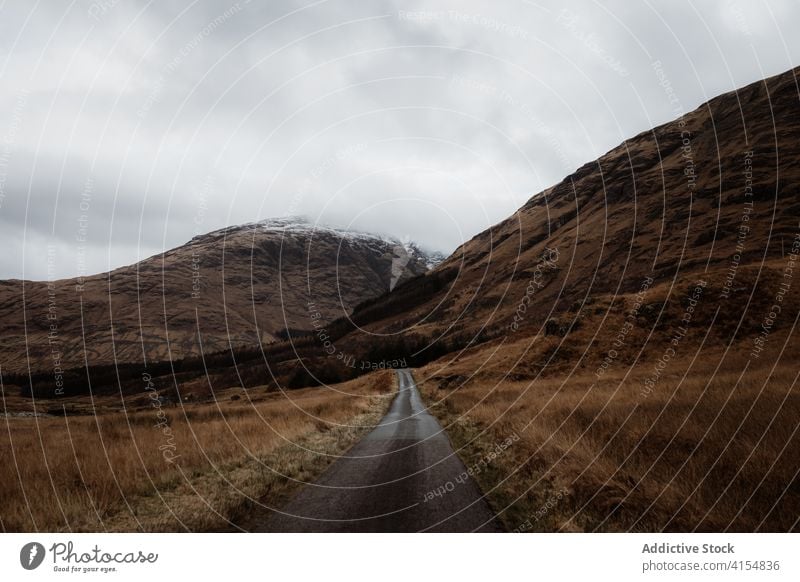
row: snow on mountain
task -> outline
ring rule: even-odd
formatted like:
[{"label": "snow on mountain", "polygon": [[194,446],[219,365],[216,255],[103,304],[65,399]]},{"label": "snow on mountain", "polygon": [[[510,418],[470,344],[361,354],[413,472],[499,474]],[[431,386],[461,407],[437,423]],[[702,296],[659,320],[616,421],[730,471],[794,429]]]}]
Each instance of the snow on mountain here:
[{"label": "snow on mountain", "polygon": [[396,265],[405,264],[412,261],[422,261],[428,269],[432,269],[446,258],[442,252],[426,250],[406,236],[401,239],[396,237],[334,227],[318,223],[313,223],[303,216],[290,216],[286,217],[269,218],[235,228],[260,228],[266,231],[281,231],[288,234],[300,234],[311,237],[322,234],[331,235],[357,244],[372,245],[378,245],[374,250],[381,253],[388,243],[396,256]]}]

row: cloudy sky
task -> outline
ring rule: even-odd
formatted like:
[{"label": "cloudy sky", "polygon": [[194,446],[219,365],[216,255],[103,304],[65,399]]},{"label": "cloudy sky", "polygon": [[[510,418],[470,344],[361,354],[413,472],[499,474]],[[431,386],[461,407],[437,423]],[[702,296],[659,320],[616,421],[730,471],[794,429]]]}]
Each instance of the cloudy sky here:
[{"label": "cloudy sky", "polygon": [[652,63],[659,61],[684,110],[691,110],[713,96],[800,64],[800,2],[787,0],[649,1],[574,2],[565,9],[562,2],[433,0],[199,1],[76,0],[71,2],[9,0],[0,4],[0,238],[0,278],[42,279],[100,272],[133,262],[186,242],[197,233],[266,218],[303,215],[326,224],[407,237],[446,253],[510,213],[536,193],[640,131],[676,117],[676,108],[661,85]]}]

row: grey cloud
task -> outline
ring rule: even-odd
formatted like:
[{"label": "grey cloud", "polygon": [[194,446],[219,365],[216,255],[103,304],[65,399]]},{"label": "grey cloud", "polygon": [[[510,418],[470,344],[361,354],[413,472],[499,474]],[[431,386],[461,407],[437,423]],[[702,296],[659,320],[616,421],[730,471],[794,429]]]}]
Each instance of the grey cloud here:
[{"label": "grey cloud", "polygon": [[[87,213],[86,270],[96,272],[133,262],[189,240],[196,232],[291,213],[330,223],[412,239],[445,252],[511,213],[529,197],[634,134],[676,116],[650,65],[659,59],[686,111],[715,95],[799,64],[800,40],[792,33],[800,14],[797,2],[728,0],[698,3],[679,1],[539,3],[516,0],[489,3],[476,0],[210,2],[83,1],[67,6],[9,1],[0,8],[0,143],[4,155],[0,170],[0,226],[9,252],[0,257],[0,277],[45,278],[47,245],[59,249],[56,277],[77,275],[76,222]],[[89,177],[93,186],[91,206],[84,214],[80,203]]]}]

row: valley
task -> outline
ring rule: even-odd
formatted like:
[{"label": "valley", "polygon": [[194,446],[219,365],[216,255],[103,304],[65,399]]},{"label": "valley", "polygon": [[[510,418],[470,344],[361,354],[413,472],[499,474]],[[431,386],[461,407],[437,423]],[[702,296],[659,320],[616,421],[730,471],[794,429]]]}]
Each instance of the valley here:
[{"label": "valley", "polygon": [[[189,245],[131,267],[89,279],[68,310],[60,298],[74,295],[74,281],[56,282],[63,393],[56,393],[48,333],[48,284],[13,281],[0,283],[2,377],[8,447],[2,448],[3,482],[3,530],[222,531],[266,499],[269,510],[324,504],[309,489],[326,482],[333,459],[352,449],[388,446],[363,437],[379,426],[399,390],[392,369],[411,369],[423,403],[444,431],[408,437],[414,447],[435,433],[448,443],[479,488],[469,500],[487,504],[503,531],[576,532],[791,532],[800,529],[800,457],[797,324],[800,312],[800,149],[797,68],[712,99],[678,119],[637,135],[528,200],[515,214],[469,240],[441,262],[390,241],[369,237],[246,226],[204,235]],[[385,467],[371,477],[410,480],[442,460],[421,455],[397,474]],[[373,502],[414,531],[421,520],[403,521],[403,494]],[[200,279],[192,274],[192,245],[200,250]],[[160,411],[170,429],[168,449],[156,419]],[[280,531],[307,529],[287,517]],[[51,500],[31,506],[25,494]],[[352,507],[372,508],[363,498]]]}]

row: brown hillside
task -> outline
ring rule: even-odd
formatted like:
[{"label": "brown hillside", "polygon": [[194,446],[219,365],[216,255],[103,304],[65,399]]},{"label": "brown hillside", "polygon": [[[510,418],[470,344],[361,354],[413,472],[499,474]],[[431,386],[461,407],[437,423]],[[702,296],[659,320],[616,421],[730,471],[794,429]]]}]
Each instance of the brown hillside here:
[{"label": "brown hillside", "polygon": [[[685,117],[636,136],[535,197],[509,219],[474,238],[433,271],[388,295],[357,308],[353,318],[370,332],[395,334],[377,354],[384,358],[410,349],[427,403],[444,424],[467,465],[479,463],[495,443],[516,434],[520,441],[476,477],[495,509],[512,531],[797,531],[800,526],[800,456],[797,323],[800,316],[800,95],[794,70],[711,100]],[[376,342],[354,331],[339,342],[365,346]]]},{"label": "brown hillside", "polygon": [[3,333],[0,339],[0,358],[4,372],[48,371],[58,364],[65,369],[90,365],[177,359],[201,353],[217,352],[235,346],[271,342],[289,330],[311,330],[309,302],[329,320],[344,316],[358,303],[387,291],[392,283],[394,266],[401,281],[427,271],[428,256],[412,247],[408,251],[397,241],[299,224],[286,228],[276,222],[235,227],[200,236],[183,246],[128,267],[92,277],[52,282],[0,281],[0,319]]}]

